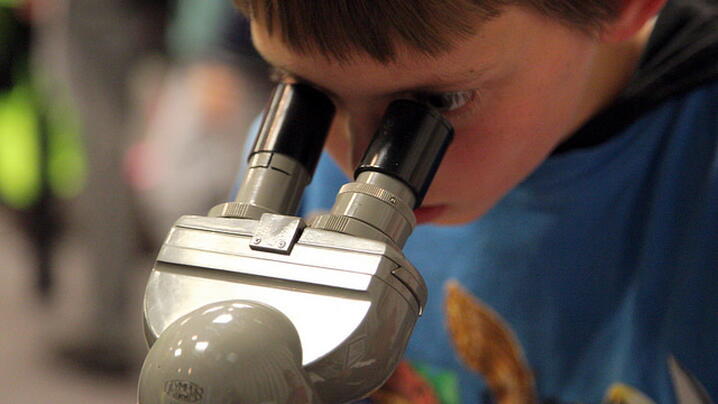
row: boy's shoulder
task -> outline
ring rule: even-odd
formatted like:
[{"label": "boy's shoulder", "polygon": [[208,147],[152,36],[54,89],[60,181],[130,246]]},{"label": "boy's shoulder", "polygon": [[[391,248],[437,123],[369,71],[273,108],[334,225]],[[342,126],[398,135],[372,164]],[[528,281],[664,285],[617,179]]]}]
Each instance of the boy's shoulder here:
[{"label": "boy's shoulder", "polygon": [[555,153],[562,153],[571,150],[595,146],[622,132],[629,126],[667,101],[718,80],[718,0],[669,0],[655,23],[655,27],[637,69],[629,83],[612,104],[596,115],[571,137],[557,148]]}]

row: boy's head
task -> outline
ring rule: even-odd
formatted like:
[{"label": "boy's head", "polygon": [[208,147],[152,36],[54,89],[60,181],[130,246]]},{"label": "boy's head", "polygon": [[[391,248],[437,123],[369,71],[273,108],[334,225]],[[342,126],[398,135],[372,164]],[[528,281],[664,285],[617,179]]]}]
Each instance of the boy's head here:
[{"label": "boy's head", "polygon": [[280,33],[281,39],[293,49],[301,52],[309,50],[318,51],[338,60],[344,60],[353,52],[360,51],[381,62],[388,62],[394,59],[396,41],[417,51],[430,55],[436,55],[446,52],[454,40],[468,37],[476,33],[476,19],[488,20],[499,16],[506,6],[519,5],[586,32],[595,32],[605,23],[616,16],[620,0],[393,0],[343,0],[330,2],[323,0],[234,0],[243,13],[270,30]]},{"label": "boy's head", "polygon": [[457,133],[417,216],[418,220],[449,224],[465,223],[481,215],[540,164],[555,147],[616,95],[631,74],[647,38],[647,22],[666,0],[329,0],[237,0],[239,6],[252,20],[253,39],[259,52],[288,79],[307,82],[326,92],[337,106],[337,115],[326,145],[341,167],[350,174],[367,145],[387,104],[397,98],[416,98],[437,107],[452,122]]}]

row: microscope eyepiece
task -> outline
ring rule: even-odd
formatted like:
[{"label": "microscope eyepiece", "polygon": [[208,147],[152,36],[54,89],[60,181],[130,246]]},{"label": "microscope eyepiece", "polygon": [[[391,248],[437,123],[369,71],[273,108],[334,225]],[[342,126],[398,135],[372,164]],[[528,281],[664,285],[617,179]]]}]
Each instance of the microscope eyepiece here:
[{"label": "microscope eyepiece", "polygon": [[453,128],[439,112],[423,104],[408,100],[397,100],[390,104],[376,133],[355,173],[355,181],[341,187],[330,213],[317,217],[312,223],[312,227],[388,242],[401,248],[415,227],[416,220],[412,209],[419,207],[449,144],[453,137]]},{"label": "microscope eyepiece", "polygon": [[268,104],[248,162],[247,174],[234,202],[223,203],[214,207],[210,212],[210,216],[259,219],[263,213],[285,214],[294,215],[305,187],[310,182],[320,157],[326,137],[334,116],[335,108],[330,99],[324,94],[308,85],[281,83],[275,88]]},{"label": "microscope eyepiece", "polygon": [[427,191],[446,149],[452,140],[454,131],[450,123],[437,111],[426,105],[410,100],[397,100],[390,104],[378,129],[360,164],[354,173],[357,179],[361,173],[369,171],[384,173],[405,183],[414,193],[415,199],[413,208],[419,207]]},{"label": "microscope eyepiece", "polygon": [[294,159],[303,165],[310,177],[312,176],[322,152],[326,137],[334,116],[335,108],[332,102],[326,95],[310,86],[303,84],[293,84],[281,83],[275,88],[266,111],[264,119],[260,128],[251,154],[266,152],[279,153]]}]

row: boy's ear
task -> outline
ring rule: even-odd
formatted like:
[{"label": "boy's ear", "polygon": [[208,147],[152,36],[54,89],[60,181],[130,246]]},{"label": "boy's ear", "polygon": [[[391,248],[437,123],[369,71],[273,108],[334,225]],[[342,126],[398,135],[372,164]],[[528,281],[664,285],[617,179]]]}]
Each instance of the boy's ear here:
[{"label": "boy's ear", "polygon": [[657,15],[665,4],[667,0],[618,0],[620,8],[618,16],[611,22],[606,24],[601,34],[601,38],[605,41],[610,42],[618,42],[630,38],[642,29],[647,22],[652,18]]}]

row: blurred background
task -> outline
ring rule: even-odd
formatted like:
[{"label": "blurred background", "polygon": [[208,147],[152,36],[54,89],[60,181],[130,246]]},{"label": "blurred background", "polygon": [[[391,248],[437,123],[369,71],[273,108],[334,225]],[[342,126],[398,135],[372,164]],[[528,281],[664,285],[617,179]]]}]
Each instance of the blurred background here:
[{"label": "blurred background", "polygon": [[182,214],[204,214],[215,204],[226,201],[241,162],[247,127],[262,107],[270,89],[265,66],[253,52],[246,22],[226,0],[0,0],[0,381],[0,402],[11,404],[135,403],[136,381],[146,350],[142,327],[142,293],[156,253],[171,224]]}]

